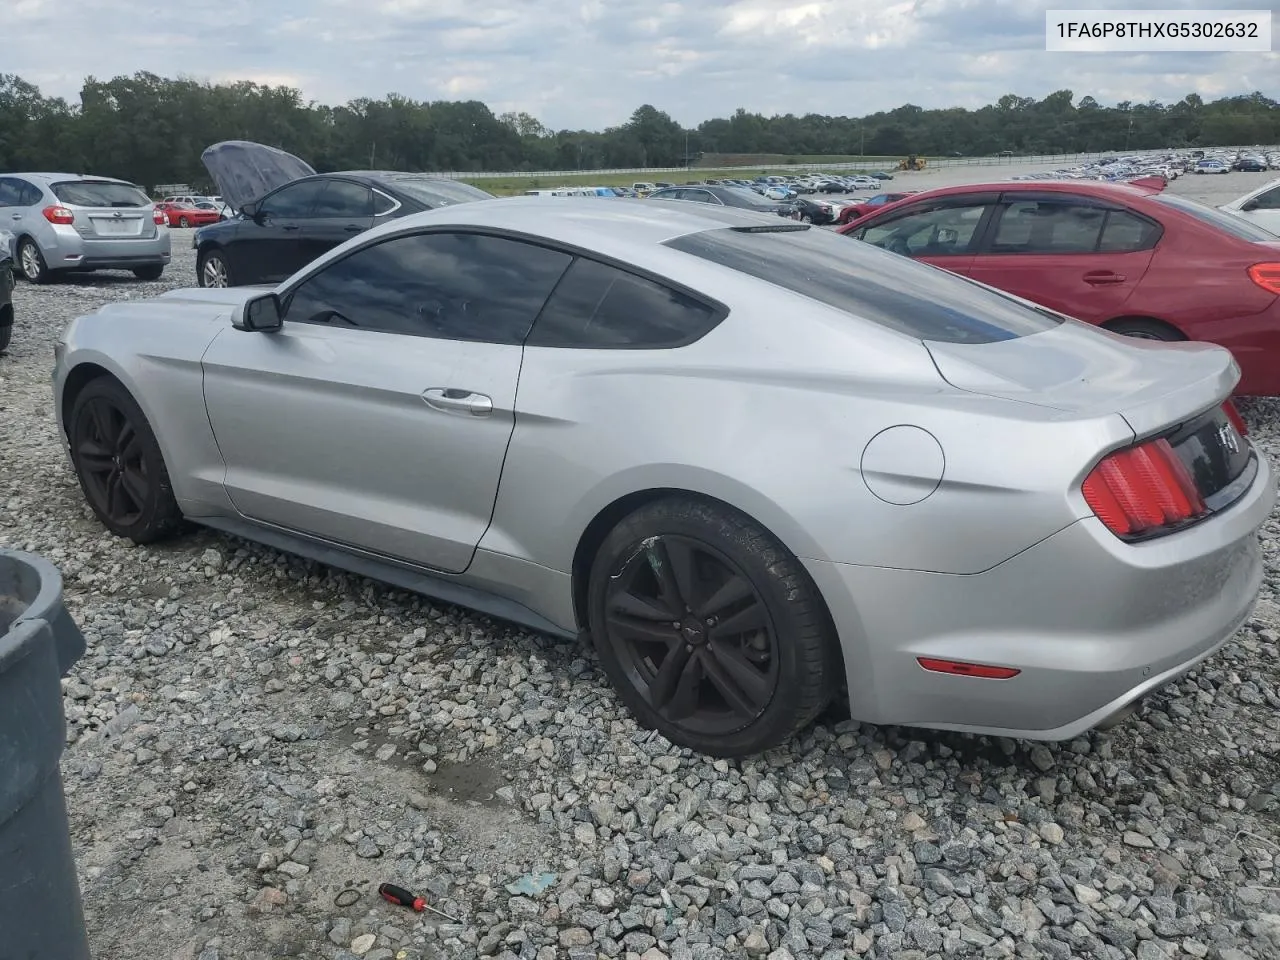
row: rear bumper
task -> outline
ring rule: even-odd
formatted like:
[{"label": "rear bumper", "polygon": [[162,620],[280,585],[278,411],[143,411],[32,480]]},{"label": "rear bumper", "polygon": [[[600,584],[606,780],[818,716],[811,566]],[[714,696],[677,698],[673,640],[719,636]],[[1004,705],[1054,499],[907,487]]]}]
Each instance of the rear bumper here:
[{"label": "rear bumper", "polygon": [[70,227],[56,226],[52,232],[53,244],[47,244],[48,236],[41,237],[41,251],[50,270],[130,269],[143,266],[169,263],[171,258],[171,239],[167,228],[158,228],[156,236],[148,238],[87,239]]},{"label": "rear bumper", "polygon": [[[1068,739],[1096,726],[1138,698],[1176,678],[1219,649],[1251,613],[1262,580],[1262,559],[1256,533],[1276,502],[1275,478],[1264,457],[1252,488],[1230,509],[1187,531],[1140,544],[1124,544],[1095,519],[1082,520],[983,573],[965,576],[804,561],[829,605],[844,648],[853,717],[863,721],[1048,740]],[[928,673],[917,662],[918,656],[1016,667],[1022,672],[1006,681]]]}]

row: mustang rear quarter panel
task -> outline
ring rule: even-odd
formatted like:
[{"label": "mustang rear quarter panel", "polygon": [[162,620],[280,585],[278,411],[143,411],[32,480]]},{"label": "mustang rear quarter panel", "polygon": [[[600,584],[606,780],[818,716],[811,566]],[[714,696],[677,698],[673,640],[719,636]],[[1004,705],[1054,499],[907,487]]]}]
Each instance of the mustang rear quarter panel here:
[{"label": "mustang rear quarter panel", "polygon": [[[755,307],[739,306],[704,339],[681,349],[647,351],[526,348],[517,397],[517,422],[503,472],[493,521],[481,547],[568,572],[580,533],[600,511],[618,498],[644,490],[675,488],[716,497],[752,516],[799,556],[862,564],[959,573],[985,570],[1090,513],[1074,488],[1101,451],[1132,439],[1132,433],[1118,416],[1071,421],[1056,411],[963,393],[941,382],[922,344],[798,298],[753,289],[744,277],[733,300],[755,299]],[[860,471],[864,448],[882,429],[904,423],[919,425],[935,435],[945,452],[945,474],[933,495],[911,507],[887,503],[870,493]],[[799,308],[815,315],[782,331],[775,317]],[[938,478],[917,476],[911,460],[891,480],[934,484]]]},{"label": "mustang rear quarter panel", "polygon": [[[1136,545],[1120,541],[1095,518],[1084,519],[988,571],[974,576],[957,576],[809,561],[805,563],[824,596],[846,649],[852,637],[867,655],[860,661],[847,660],[851,709],[864,722],[947,728],[1064,740],[1093,726],[1141,694],[1189,668],[1227,640],[1254,606],[1263,571],[1257,531],[1275,503],[1275,479],[1265,456],[1260,454],[1260,471],[1242,500],[1218,516],[1181,532]],[[1011,680],[986,680],[925,672],[915,661],[920,656],[1012,666],[1024,671]]]},{"label": "mustang rear quarter panel", "polygon": [[223,486],[223,466],[209,424],[203,399],[201,355],[223,325],[231,323],[228,311],[211,304],[174,303],[161,298],[142,302],[114,304],[72,321],[64,334],[67,346],[63,362],[55,372],[54,392],[60,430],[65,430],[69,407],[64,409],[64,393],[69,372],[82,363],[92,363],[107,370],[126,387],[142,409],[158,440],[179,505],[191,517],[230,510]]}]

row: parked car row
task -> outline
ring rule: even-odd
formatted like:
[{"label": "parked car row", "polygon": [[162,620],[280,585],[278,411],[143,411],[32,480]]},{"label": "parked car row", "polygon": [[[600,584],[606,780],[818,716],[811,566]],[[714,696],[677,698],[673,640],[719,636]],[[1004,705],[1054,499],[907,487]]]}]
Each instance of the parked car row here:
[{"label": "parked car row", "polygon": [[1247,171],[1258,172],[1280,168],[1280,150],[1261,148],[1239,151],[1220,150],[1171,152],[1164,155],[1141,155],[1110,157],[1070,167],[1015,176],[1015,180],[1055,180],[1064,179],[1121,182],[1159,175],[1169,182],[1188,172],[1199,174],[1227,174],[1233,171]]}]

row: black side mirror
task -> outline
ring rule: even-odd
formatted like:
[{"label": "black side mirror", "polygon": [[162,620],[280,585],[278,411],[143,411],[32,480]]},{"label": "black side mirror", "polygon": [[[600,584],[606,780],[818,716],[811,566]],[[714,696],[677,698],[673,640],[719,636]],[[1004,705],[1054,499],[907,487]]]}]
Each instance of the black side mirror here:
[{"label": "black side mirror", "polygon": [[249,299],[240,309],[239,313],[233,316],[232,324],[235,329],[250,332],[272,332],[280,329],[283,323],[281,305],[277,295],[273,292]]},{"label": "black side mirror", "polygon": [[251,202],[240,207],[240,213],[246,217],[251,219],[258,220],[259,216],[259,208],[257,202]]},{"label": "black side mirror", "polygon": [[1247,212],[1258,209],[1258,203],[1256,198],[1247,202],[1240,207],[1240,211]]}]

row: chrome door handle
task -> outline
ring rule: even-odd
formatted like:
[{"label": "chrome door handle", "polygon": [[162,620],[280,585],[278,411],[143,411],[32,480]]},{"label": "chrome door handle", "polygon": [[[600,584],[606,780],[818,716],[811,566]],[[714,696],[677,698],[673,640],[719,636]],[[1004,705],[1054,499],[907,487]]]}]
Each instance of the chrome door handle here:
[{"label": "chrome door handle", "polygon": [[455,388],[429,388],[422,394],[426,403],[433,408],[452,413],[462,413],[480,417],[488,416],[493,412],[494,406],[491,398],[485,395]]}]

